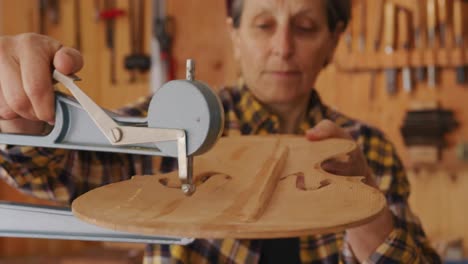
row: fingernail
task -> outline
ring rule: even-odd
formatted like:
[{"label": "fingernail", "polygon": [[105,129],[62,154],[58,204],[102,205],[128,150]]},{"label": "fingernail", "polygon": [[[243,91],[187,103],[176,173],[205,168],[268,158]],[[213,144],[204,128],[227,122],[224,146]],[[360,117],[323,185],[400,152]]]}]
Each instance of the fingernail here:
[{"label": "fingernail", "polygon": [[70,56],[74,56],[78,54],[78,50],[77,52],[76,50],[71,48],[66,48],[68,49],[64,49],[64,53]]},{"label": "fingernail", "polygon": [[317,137],[321,136],[321,131],[319,129],[315,128],[312,128],[307,131],[309,136],[310,135]]},{"label": "fingernail", "polygon": [[48,121],[47,123],[52,126],[55,125],[55,121]]}]

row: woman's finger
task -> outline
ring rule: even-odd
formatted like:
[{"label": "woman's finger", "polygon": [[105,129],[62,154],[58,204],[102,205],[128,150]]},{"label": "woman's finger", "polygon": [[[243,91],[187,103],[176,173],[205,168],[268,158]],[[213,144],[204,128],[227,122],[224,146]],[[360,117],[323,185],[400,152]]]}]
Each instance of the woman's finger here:
[{"label": "woman's finger", "polygon": [[306,137],[310,140],[314,141],[326,139],[331,138],[344,138],[351,139],[351,136],[343,130],[343,129],[333,122],[329,120],[325,119],[325,120],[320,121],[316,126],[310,129],[306,132]]},{"label": "woman's finger", "polygon": [[19,116],[31,120],[37,120],[37,119],[30,101],[23,88],[22,83],[19,63],[12,57],[3,58],[0,64],[0,77],[3,96],[7,106]]},{"label": "woman's finger", "polygon": [[3,92],[1,88],[1,83],[0,85],[0,119],[3,120],[11,120],[19,117],[8,105],[3,95]]},{"label": "woman's finger", "polygon": [[56,52],[53,60],[53,64],[56,69],[60,72],[67,75],[72,74],[78,72],[82,68],[84,64],[83,59],[81,53],[77,50],[72,48],[66,47],[62,47]]},{"label": "woman's finger", "polygon": [[43,45],[47,46],[38,46],[34,47],[30,45],[26,48],[23,49],[19,56],[21,72],[22,84],[25,94],[26,94],[37,119],[43,121],[50,123],[54,123],[55,109],[55,100],[54,89],[52,83],[52,73],[51,62],[55,53],[54,50],[59,48],[60,44],[57,42],[48,41]]}]

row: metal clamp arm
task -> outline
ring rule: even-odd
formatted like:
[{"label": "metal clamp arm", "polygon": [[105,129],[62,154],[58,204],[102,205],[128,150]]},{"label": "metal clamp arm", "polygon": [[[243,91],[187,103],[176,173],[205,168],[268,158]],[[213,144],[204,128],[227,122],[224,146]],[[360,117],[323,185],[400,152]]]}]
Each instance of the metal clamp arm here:
[{"label": "metal clamp arm", "polygon": [[166,129],[142,127],[120,126],[100,107],[81,90],[73,81],[79,80],[79,77],[65,75],[55,70],[53,74],[54,79],[62,83],[73,95],[101,131],[112,145],[128,145],[146,143],[152,143],[164,141],[177,141],[179,173],[179,177],[182,183],[182,189],[185,194],[190,195],[195,191],[192,175],[192,157],[187,157],[187,151],[186,134],[184,130],[178,129]]},{"label": "metal clamp arm", "polygon": [[84,93],[74,82],[75,81],[79,80],[79,78],[75,76],[68,76],[61,73],[54,69],[53,78],[63,84],[73,95],[83,108],[89,115],[97,126],[111,143],[114,143],[116,135],[115,134],[114,128],[118,127],[117,123],[101,108]]}]

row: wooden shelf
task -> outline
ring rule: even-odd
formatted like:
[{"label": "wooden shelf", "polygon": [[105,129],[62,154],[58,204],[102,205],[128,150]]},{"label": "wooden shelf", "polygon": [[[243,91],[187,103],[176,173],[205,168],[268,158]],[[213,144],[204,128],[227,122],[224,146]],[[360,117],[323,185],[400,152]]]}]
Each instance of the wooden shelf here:
[{"label": "wooden shelf", "polygon": [[338,69],[345,71],[367,71],[380,70],[388,68],[402,68],[407,66],[412,67],[426,67],[430,65],[434,65],[438,67],[449,68],[454,68],[465,65],[468,65],[468,53],[466,49],[455,48],[453,49],[448,49],[413,51],[396,51],[392,53],[377,52],[369,53],[359,53],[355,52],[351,53],[341,53],[336,56],[334,62]]}]

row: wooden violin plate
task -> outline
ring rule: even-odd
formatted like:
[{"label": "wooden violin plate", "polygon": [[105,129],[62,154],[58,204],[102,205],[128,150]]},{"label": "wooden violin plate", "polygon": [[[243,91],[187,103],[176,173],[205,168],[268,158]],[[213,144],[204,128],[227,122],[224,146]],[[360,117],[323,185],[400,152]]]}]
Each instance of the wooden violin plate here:
[{"label": "wooden violin plate", "polygon": [[221,138],[214,148],[204,155],[194,157],[194,174],[197,184],[196,192],[191,196],[184,195],[180,188],[177,172],[158,175],[136,176],[129,180],[111,184],[92,190],[77,198],[72,205],[73,213],[82,220],[102,227],[142,234],[205,238],[267,238],[288,237],[335,232],[370,221],[382,211],[386,203],[384,196],[380,191],[363,183],[363,177],[349,177],[332,175],[322,170],[320,164],[325,160],[348,153],[356,147],[354,142],[342,139],[332,139],[316,142],[309,142],[305,137],[287,136],[243,136]]}]

